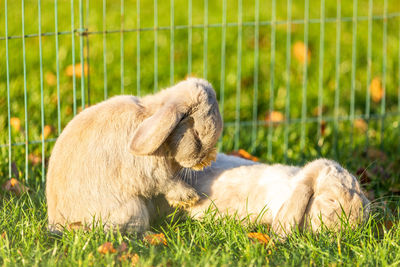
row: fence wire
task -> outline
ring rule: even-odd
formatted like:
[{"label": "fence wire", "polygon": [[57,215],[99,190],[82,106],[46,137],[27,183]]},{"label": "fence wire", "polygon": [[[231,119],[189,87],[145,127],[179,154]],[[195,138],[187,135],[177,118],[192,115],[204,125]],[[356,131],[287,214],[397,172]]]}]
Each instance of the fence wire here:
[{"label": "fence wire", "polygon": [[0,89],[5,92],[0,97],[4,107],[0,114],[0,121],[5,129],[0,135],[0,149],[7,159],[7,176],[15,176],[13,164],[24,166],[23,176],[27,181],[35,168],[40,168],[41,180],[45,180],[46,165],[52,145],[68,121],[81,110],[113,95],[127,93],[139,96],[157,91],[189,75],[201,76],[210,80],[216,89],[225,126],[219,149],[226,151],[244,148],[271,161],[279,160],[290,161],[300,156],[304,158],[320,155],[338,158],[345,147],[352,151],[372,145],[389,146],[398,145],[400,105],[400,8],[396,0],[356,0],[343,2],[339,0],[301,1],[253,1],[231,0],[211,1],[173,0],[167,1],[89,0],[53,1],[45,0],[12,2],[5,0],[3,9],[0,13],[0,51],[3,56],[0,73]]}]

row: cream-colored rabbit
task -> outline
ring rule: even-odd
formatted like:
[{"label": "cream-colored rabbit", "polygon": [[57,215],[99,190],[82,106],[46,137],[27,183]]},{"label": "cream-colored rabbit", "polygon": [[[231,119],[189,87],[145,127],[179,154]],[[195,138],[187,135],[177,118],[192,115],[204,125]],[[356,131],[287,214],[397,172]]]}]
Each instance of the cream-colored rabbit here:
[{"label": "cream-colored rabbit", "polygon": [[190,214],[195,218],[201,218],[206,210],[211,206],[217,208],[220,215],[228,214],[238,216],[238,219],[245,219],[248,215],[251,221],[272,225],[273,230],[282,236],[289,234],[295,225],[305,228],[312,229],[315,233],[320,229],[321,221],[328,227],[334,229],[340,226],[342,211],[346,214],[346,218],[350,224],[354,225],[362,221],[369,212],[366,206],[369,202],[364,195],[356,178],[334,161],[323,159],[319,159],[311,162],[302,167],[290,166],[277,164],[273,165],[260,164],[233,156],[218,154],[217,161],[203,171],[196,173],[193,185],[204,198],[191,208]]},{"label": "cream-colored rabbit", "polygon": [[191,78],[156,94],[140,98],[133,96],[117,96],[86,109],[76,116],[65,128],[56,142],[50,159],[46,187],[49,228],[53,230],[61,230],[69,223],[78,222],[90,224],[94,221],[101,220],[106,227],[115,226],[123,230],[141,232],[148,228],[150,215],[146,205],[146,200],[158,195],[164,195],[170,205],[187,207],[194,204],[200,198],[195,190],[183,181],[177,179],[177,175],[182,168],[201,169],[216,158],[215,146],[222,130],[222,122],[213,88],[206,80]]}]

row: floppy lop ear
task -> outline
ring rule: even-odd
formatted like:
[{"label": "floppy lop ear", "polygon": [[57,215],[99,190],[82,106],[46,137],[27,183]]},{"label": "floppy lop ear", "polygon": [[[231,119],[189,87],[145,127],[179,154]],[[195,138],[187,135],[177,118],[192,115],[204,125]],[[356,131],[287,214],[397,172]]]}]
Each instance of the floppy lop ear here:
[{"label": "floppy lop ear", "polygon": [[182,119],[185,113],[178,111],[177,104],[173,103],[168,103],[150,117],[145,119],[138,127],[134,133],[130,146],[131,152],[135,155],[149,155],[156,151],[163,143]]},{"label": "floppy lop ear", "polygon": [[283,237],[291,233],[292,227],[300,224],[306,210],[308,203],[310,199],[313,194],[312,188],[308,185],[304,183],[299,183],[295,188],[292,193],[290,197],[282,206],[279,210],[273,221],[272,225],[272,229],[278,234]]}]

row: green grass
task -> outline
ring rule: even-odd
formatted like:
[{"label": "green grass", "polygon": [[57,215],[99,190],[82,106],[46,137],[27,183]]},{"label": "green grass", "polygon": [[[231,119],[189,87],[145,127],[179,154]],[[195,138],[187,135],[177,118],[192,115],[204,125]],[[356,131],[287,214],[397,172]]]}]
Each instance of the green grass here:
[{"label": "green grass", "polygon": [[[361,227],[351,231],[346,225],[341,233],[334,233],[324,230],[318,235],[296,232],[284,242],[276,241],[267,245],[252,242],[247,237],[247,232],[264,232],[274,238],[274,234],[269,232],[267,227],[256,225],[245,226],[232,218],[217,219],[212,211],[201,221],[179,219],[172,223],[167,220],[154,228],[152,232],[161,232],[166,236],[167,246],[159,245],[149,245],[139,237],[104,231],[99,227],[87,233],[82,230],[67,231],[61,236],[51,235],[46,230],[46,206],[42,189],[19,197],[3,196],[1,206],[0,221],[1,231],[5,233],[0,240],[0,258],[3,265],[27,266],[38,265],[84,266],[118,265],[129,266],[129,261],[120,260],[119,255],[138,253],[140,260],[139,265],[152,266],[218,266],[227,265],[231,266],[291,265],[310,265],[319,266],[324,265],[371,266],[398,265],[400,261],[400,223],[398,219],[398,209],[385,215],[384,211],[390,211],[389,206],[398,200],[389,203],[386,209],[382,210],[375,206],[373,216]],[[116,249],[124,241],[128,248],[124,253],[100,254],[96,249],[105,242],[111,242]],[[389,229],[382,225],[389,220],[393,221],[393,226]]]},{"label": "green grass", "polygon": [[[100,255],[96,248],[108,240],[116,246],[126,241],[130,252],[138,254],[143,265],[301,265],[399,265],[399,200],[397,196],[400,189],[400,124],[400,7],[396,0],[387,0],[387,35],[384,34],[384,1],[373,1],[370,74],[368,68],[368,0],[359,0],[357,7],[357,25],[354,85],[354,103],[352,107],[352,1],[341,1],[341,41],[336,43],[336,1],[325,0],[325,16],[323,61],[320,66],[320,22],[320,1],[310,1],[308,39],[311,56],[307,69],[306,97],[302,98],[304,65],[296,59],[292,49],[296,42],[304,42],[304,1],[293,1],[290,50],[289,84],[286,77],[287,41],[287,1],[276,1],[276,40],[275,61],[271,63],[272,50],[271,21],[271,1],[260,1],[259,64],[255,70],[255,26],[246,22],[255,22],[255,2],[243,1],[242,49],[238,54],[238,1],[227,0],[225,65],[221,56],[222,24],[223,1],[209,1],[207,54],[204,54],[204,1],[193,1],[192,22],[196,26],[192,29],[191,58],[188,47],[189,29],[181,25],[188,25],[188,1],[174,0],[174,73],[170,77],[170,1],[158,1],[157,68],[156,81],[154,61],[153,1],[140,1],[140,27],[148,29],[140,32],[140,76],[138,70],[137,46],[138,42],[136,2],[125,0],[124,29],[133,30],[124,33],[121,66],[121,7],[119,1],[106,1],[106,29],[118,32],[106,34],[106,51],[103,50],[103,13],[101,1],[83,1],[83,21],[90,34],[83,37],[85,62],[89,64],[89,73],[84,82],[85,103],[81,98],[81,80],[78,76],[74,87],[72,77],[66,75],[66,68],[72,64],[72,34],[59,34],[59,48],[57,52],[55,35],[42,36],[43,100],[41,104],[40,81],[39,37],[25,37],[27,103],[25,111],[24,100],[24,73],[22,45],[21,2],[8,0],[8,36],[15,36],[8,40],[9,92],[6,80],[5,0],[0,2],[0,124],[0,182],[9,179],[9,163],[15,166],[11,175],[25,182],[31,189],[30,193],[18,197],[1,192],[0,231],[6,233],[0,240],[0,262],[5,265],[116,265],[120,263],[116,255]],[[211,214],[201,222],[180,219],[177,223],[162,222],[152,230],[167,235],[168,247],[146,246],[138,237],[107,233],[98,228],[90,232],[69,232],[61,237],[50,235],[46,229],[46,207],[42,180],[47,164],[24,159],[28,155],[35,156],[47,160],[59,131],[68,123],[83,104],[97,103],[107,97],[123,93],[143,95],[165,87],[185,77],[190,67],[193,75],[207,78],[215,86],[225,122],[224,134],[219,145],[221,151],[229,152],[238,147],[246,149],[266,162],[302,163],[316,157],[331,157],[362,178],[363,186],[374,198],[374,214],[363,227],[336,234],[325,231],[320,235],[296,234],[283,243],[271,247],[254,244],[247,239],[246,232],[253,231],[269,232],[266,226],[244,226],[231,219],[214,219]],[[25,35],[38,34],[38,1],[25,0]],[[54,32],[54,1],[41,0],[41,33]],[[59,0],[58,5],[58,32],[71,31],[70,1]],[[368,96],[369,81],[376,76],[386,85],[385,102],[374,102]],[[286,116],[284,122],[271,126],[263,121],[268,110],[276,110]],[[43,106],[44,124],[54,128],[42,147],[41,141],[41,110]],[[323,134],[319,137],[318,106],[322,98],[322,120],[326,121]],[[354,126],[351,110],[354,106],[354,118],[364,118],[369,131]],[[7,112],[21,121],[21,130],[9,127]],[[75,33],[75,63],[80,62],[80,36]],[[74,1],[74,28],[79,29],[79,1]],[[381,225],[389,219],[395,225],[386,232]],[[234,142],[237,131],[234,121],[240,121],[238,143]],[[8,143],[16,143],[9,154]],[[26,134],[30,143],[25,152]],[[57,73],[56,54],[59,60],[59,73]],[[337,47],[341,49],[336,65]],[[322,93],[317,92],[321,78]],[[238,88],[241,96],[236,107]],[[7,91],[10,95],[10,107],[7,103]],[[108,78],[104,80],[104,63]],[[57,90],[57,75],[59,79],[59,96]],[[259,96],[254,100],[256,86]],[[383,45],[387,36],[386,51]],[[322,67],[323,77],[318,76]],[[11,140],[7,137],[10,128]],[[77,91],[74,99],[73,88]]]}]

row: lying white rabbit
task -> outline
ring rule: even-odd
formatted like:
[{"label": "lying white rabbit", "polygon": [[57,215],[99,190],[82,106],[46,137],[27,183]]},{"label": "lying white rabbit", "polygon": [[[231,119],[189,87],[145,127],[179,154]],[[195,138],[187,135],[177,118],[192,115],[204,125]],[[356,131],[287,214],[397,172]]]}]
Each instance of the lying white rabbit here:
[{"label": "lying white rabbit", "polygon": [[164,195],[170,205],[188,207],[197,202],[199,197],[195,190],[189,185],[177,178],[178,172],[183,168],[201,169],[217,157],[215,147],[222,130],[222,122],[214,90],[206,80],[191,78],[156,94],[140,98],[133,96],[117,96],[86,109],[69,122],[59,137],[52,151],[47,176],[46,191],[49,228],[53,230],[62,230],[66,225],[78,222],[89,225],[94,221],[102,221],[106,227],[118,227],[122,230],[142,232],[148,228],[150,215],[145,202],[154,196]]},{"label": "lying white rabbit", "polygon": [[[356,178],[334,161],[323,159],[318,159],[306,164],[303,168],[278,164],[272,165],[261,164],[240,158],[223,154],[218,154],[217,161],[203,171],[192,174],[193,184],[197,191],[205,196],[198,203],[190,209],[190,215],[196,218],[201,218],[210,207],[218,209],[218,215],[235,215],[239,219],[248,218],[259,223],[271,225],[273,230],[283,237],[291,232],[293,226],[297,225],[301,228],[312,229],[315,233],[320,229],[321,221],[329,228],[335,229],[340,227],[341,220],[345,219],[352,225],[362,222],[368,214],[368,200],[364,195]],[[346,215],[341,217],[343,211]]]}]

